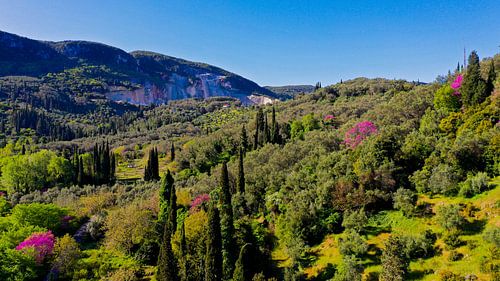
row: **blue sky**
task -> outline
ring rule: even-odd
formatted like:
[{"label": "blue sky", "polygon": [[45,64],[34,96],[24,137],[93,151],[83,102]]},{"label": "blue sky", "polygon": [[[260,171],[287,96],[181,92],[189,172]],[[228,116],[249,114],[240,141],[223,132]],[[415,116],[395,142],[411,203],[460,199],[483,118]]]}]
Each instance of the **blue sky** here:
[{"label": "blue sky", "polygon": [[360,76],[371,77],[401,78],[410,80],[431,81],[439,74],[444,74],[462,60],[464,46],[469,50],[476,49],[481,57],[491,56],[500,51],[500,0],[436,0],[430,1],[368,0],[364,1],[306,0],[299,1],[257,0],[202,0],[162,0],[137,1],[125,0],[48,0],[0,0],[0,30],[14,33],[35,39],[52,40],[80,39],[101,42],[127,50],[149,50],[190,60],[199,61],[215,65],[244,76],[262,85],[313,84],[319,80],[325,85]]}]

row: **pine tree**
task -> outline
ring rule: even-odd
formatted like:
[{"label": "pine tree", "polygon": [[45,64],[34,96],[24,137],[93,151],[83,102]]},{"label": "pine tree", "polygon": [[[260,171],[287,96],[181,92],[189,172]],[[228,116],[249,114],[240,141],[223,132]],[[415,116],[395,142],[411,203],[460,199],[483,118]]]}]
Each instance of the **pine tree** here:
[{"label": "pine tree", "polygon": [[252,273],[250,269],[250,264],[253,262],[250,260],[249,249],[251,245],[247,243],[242,247],[240,251],[238,260],[236,262],[235,268],[232,281],[251,281],[252,279]]},{"label": "pine tree", "polygon": [[221,230],[220,219],[218,210],[216,206],[212,205],[209,210],[208,215],[208,227],[207,240],[205,262],[205,281],[222,281],[222,251]]},{"label": "pine tree", "polygon": [[171,237],[172,235],[170,226],[167,222],[164,226],[164,232],[159,254],[158,259],[157,267],[156,280],[161,281],[174,281],[179,280],[177,273],[177,267],[171,243]]},{"label": "pine tree", "polygon": [[239,152],[238,171],[237,191],[238,192],[241,194],[244,194],[245,192],[245,183],[244,164],[244,150],[241,146]]},{"label": "pine tree", "polygon": [[158,216],[158,220],[162,223],[165,223],[168,215],[168,210],[170,203],[171,192],[174,184],[174,180],[169,169],[167,171],[163,178],[162,179],[160,187],[160,197],[159,195],[160,207]]},{"label": "pine tree", "polygon": [[175,149],[173,141],[171,144],[170,153],[170,157],[171,161],[174,161],[175,159]]},{"label": "pine tree", "polygon": [[463,104],[467,106],[472,106],[483,102],[488,95],[487,90],[486,82],[482,78],[480,72],[480,67],[479,58],[476,52],[474,50],[470,55],[468,60],[468,64],[466,73],[464,77],[463,83],[460,89]]},{"label": "pine tree", "polygon": [[228,171],[227,168],[227,164],[224,162],[222,166],[220,182],[221,190],[220,200],[221,210],[221,223],[223,263],[223,272],[224,280],[230,280],[233,274],[234,269],[235,257],[234,252],[236,248],[236,244],[234,238],[234,222],[232,206]]}]

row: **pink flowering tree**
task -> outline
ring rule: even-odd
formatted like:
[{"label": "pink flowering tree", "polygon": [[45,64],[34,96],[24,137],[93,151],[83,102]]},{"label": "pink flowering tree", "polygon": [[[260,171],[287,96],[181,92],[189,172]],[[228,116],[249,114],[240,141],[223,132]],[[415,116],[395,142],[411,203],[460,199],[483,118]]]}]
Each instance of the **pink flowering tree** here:
[{"label": "pink flowering tree", "polygon": [[190,208],[190,212],[193,213],[198,211],[206,205],[210,200],[210,195],[208,194],[200,194],[202,195],[198,195],[191,203]]},{"label": "pink flowering tree", "polygon": [[323,119],[323,125],[326,126],[333,126],[331,127],[335,126],[335,116],[331,114],[327,114],[329,115],[325,115]]},{"label": "pink flowering tree", "polygon": [[461,95],[459,91],[459,90],[462,85],[463,80],[463,76],[459,74],[456,78],[450,85],[453,90],[455,90],[453,94],[454,95],[458,97],[462,96]]},{"label": "pink flowering tree", "polygon": [[55,242],[55,238],[51,231],[34,233],[19,244],[16,248],[16,250],[21,251],[26,251],[33,250],[34,256],[37,263],[39,264],[43,263],[44,259],[48,256],[52,254]]},{"label": "pink flowering tree", "polygon": [[362,121],[357,124],[345,133],[345,137],[344,142],[347,146],[354,149],[356,147],[363,142],[363,140],[372,135],[376,133],[377,133],[377,128],[372,122],[368,121]]}]

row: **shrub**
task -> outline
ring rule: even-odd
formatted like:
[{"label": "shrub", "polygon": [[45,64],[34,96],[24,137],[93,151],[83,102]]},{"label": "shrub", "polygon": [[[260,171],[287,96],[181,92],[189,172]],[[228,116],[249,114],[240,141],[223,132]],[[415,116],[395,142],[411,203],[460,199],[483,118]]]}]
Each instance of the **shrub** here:
[{"label": "shrub", "polygon": [[401,188],[400,188],[393,194],[394,208],[399,210],[402,211],[405,216],[410,216],[414,214],[415,210],[415,204],[417,200],[417,198],[416,194],[412,191],[407,189]]},{"label": "shrub", "polygon": [[359,257],[367,253],[368,249],[368,245],[363,237],[360,236],[356,231],[352,230],[347,230],[344,235],[345,236],[338,239],[340,253],[344,256],[353,255],[351,256]]},{"label": "shrub", "polygon": [[438,207],[436,217],[438,224],[442,227],[447,230],[459,230],[463,227],[465,223],[465,219],[460,212],[462,208],[458,205],[452,205],[446,205]]},{"label": "shrub", "polygon": [[56,206],[52,204],[47,204],[33,203],[31,204],[20,204],[15,206],[12,210],[12,219],[17,223],[21,225],[30,225],[42,227],[54,231],[58,231],[61,226],[63,221],[62,218],[68,214],[67,210]]},{"label": "shrub", "polygon": [[77,243],[72,237],[67,234],[64,237],[58,238],[54,247],[54,259],[52,263],[53,268],[57,270],[62,277],[72,277],[72,273],[81,254],[81,252]]},{"label": "shrub", "polygon": [[362,209],[355,211],[350,211],[352,212],[346,211],[344,214],[344,218],[342,224],[344,228],[353,230],[359,233],[363,232],[368,219],[365,213],[364,209]]},{"label": "shrub", "polygon": [[460,247],[463,243],[463,242],[460,238],[459,234],[456,232],[446,234],[443,238],[443,242],[445,243],[447,249],[454,249]]},{"label": "shrub", "polygon": [[474,175],[468,175],[466,180],[463,182],[459,184],[459,193],[461,196],[468,197],[473,197],[473,196],[481,193],[482,192],[487,190],[489,186],[488,182],[489,178],[487,174],[483,172],[481,172]]},{"label": "shrub", "polygon": [[[16,250],[21,251],[26,251],[31,254],[34,254],[35,259],[38,264],[42,264],[44,260],[47,256],[51,255],[54,247],[55,238],[51,231],[39,233],[34,233],[29,237],[19,244],[16,248]],[[29,251],[33,249],[33,252]]]},{"label": "shrub", "polygon": [[439,274],[440,278],[441,281],[465,281],[465,278],[464,278],[459,275],[447,270],[443,271],[442,270]]},{"label": "shrub", "polygon": [[450,251],[448,259],[448,260],[452,262],[455,261],[461,260],[463,258],[463,254],[460,253],[454,250]]},{"label": "shrub", "polygon": [[491,226],[486,229],[483,234],[483,239],[488,242],[493,243],[496,247],[500,248],[500,227],[496,226]]}]

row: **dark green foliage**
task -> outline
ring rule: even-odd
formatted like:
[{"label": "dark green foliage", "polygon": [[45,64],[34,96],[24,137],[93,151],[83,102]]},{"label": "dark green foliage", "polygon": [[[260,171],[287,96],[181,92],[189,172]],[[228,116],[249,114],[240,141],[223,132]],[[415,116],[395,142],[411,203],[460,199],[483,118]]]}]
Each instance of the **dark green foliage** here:
[{"label": "dark green foliage", "polygon": [[252,246],[249,244],[245,244],[241,249],[240,251],[238,260],[236,262],[235,268],[232,280],[235,281],[251,281],[252,279],[252,273],[250,269],[252,263],[256,261],[251,261],[251,257],[249,254],[249,248]]},{"label": "dark green foliage", "polygon": [[361,233],[363,232],[368,219],[364,210],[365,209],[360,209],[358,210],[344,213],[344,218],[342,224],[343,227],[347,229],[353,230],[356,232]]},{"label": "dark green foliage", "polygon": [[351,256],[360,257],[367,253],[368,249],[368,245],[363,237],[353,230],[347,230],[342,237],[338,239],[340,253],[344,256]]},{"label": "dark green foliage", "polygon": [[500,248],[500,227],[496,226],[491,226],[485,230],[483,234],[483,239],[493,244],[498,248]]},{"label": "dark green foliage", "polygon": [[460,92],[461,92],[464,105],[469,106],[476,105],[482,103],[489,94],[488,92],[486,81],[481,77],[480,68],[479,58],[476,51],[472,51],[468,59],[468,64],[466,72]]},{"label": "dark green foliage", "polygon": [[239,194],[244,194],[245,192],[245,182],[244,163],[244,149],[240,147],[240,149],[238,157],[238,171],[237,188],[237,192],[241,193]]},{"label": "dark green foliage", "polygon": [[247,131],[245,125],[243,125],[241,130],[240,137],[240,143],[241,149],[242,147],[245,153],[249,148],[249,144],[248,140]]},{"label": "dark green foliage", "polygon": [[346,256],[342,258],[342,262],[337,269],[337,271],[334,276],[333,281],[361,281],[363,268],[361,265],[360,261],[353,256]]},{"label": "dark green foliage", "polygon": [[205,262],[205,281],[221,281],[223,277],[222,245],[221,228],[220,221],[219,212],[216,206],[212,205],[209,210],[208,215],[208,227],[207,240]]},{"label": "dark green foliage", "polygon": [[161,181],[160,186],[160,194],[159,198],[160,202],[160,207],[158,215],[158,218],[159,222],[165,223],[167,218],[169,214],[168,210],[170,205],[171,195],[173,188],[174,183],[174,179],[172,175],[171,174],[170,170],[167,170],[166,174],[164,176]]},{"label": "dark green foliage", "polygon": [[382,267],[381,280],[386,281],[401,281],[405,280],[408,273],[409,261],[406,253],[402,250],[405,246],[404,241],[399,237],[395,236],[391,236],[385,243],[385,248],[382,255],[381,259],[382,263]]},{"label": "dark green foliage", "polygon": [[180,280],[178,276],[176,260],[172,249],[171,240],[172,233],[171,232],[171,227],[169,223],[164,224],[164,231],[158,259],[156,277],[157,281],[171,281]]},{"label": "dark green foliage", "polygon": [[159,174],[159,173],[158,153],[156,148],[153,148],[149,150],[149,155],[147,163],[145,167],[144,174],[144,180],[147,181],[156,181],[160,179]]},{"label": "dark green foliage", "polygon": [[394,208],[399,210],[402,211],[405,216],[411,216],[414,214],[415,210],[415,205],[417,201],[417,195],[412,191],[407,189],[401,188],[400,188],[393,194]]},{"label": "dark green foliage", "polygon": [[461,207],[458,205],[451,204],[449,205],[439,206],[436,213],[436,219],[439,225],[448,231],[453,230],[458,230],[462,229],[466,221],[464,217],[462,216],[461,211]]},{"label": "dark green foliage", "polygon": [[472,197],[485,191],[489,188],[489,178],[487,174],[483,172],[480,172],[475,175],[471,174],[468,175],[466,180],[463,182],[459,184],[459,193],[461,196],[468,197]]},{"label": "dark green foliage", "polygon": [[220,197],[221,220],[222,247],[224,274],[224,280],[229,280],[233,274],[236,254],[235,253],[236,249],[234,224],[233,209],[231,199],[231,190],[229,182],[229,175],[225,161],[222,165],[220,181],[221,192]]},{"label": "dark green foliage", "polygon": [[455,249],[463,245],[463,241],[460,238],[460,236],[458,232],[454,231],[453,232],[447,233],[443,236],[443,242],[445,243],[446,247],[446,249],[450,250]]},{"label": "dark green foliage", "polygon": [[172,236],[174,234],[175,234],[177,227],[177,199],[175,185],[171,184],[170,197],[168,209],[168,224],[171,229]]},{"label": "dark green foliage", "polygon": [[171,143],[170,154],[170,160],[173,161],[175,160],[175,147],[173,142]]}]

